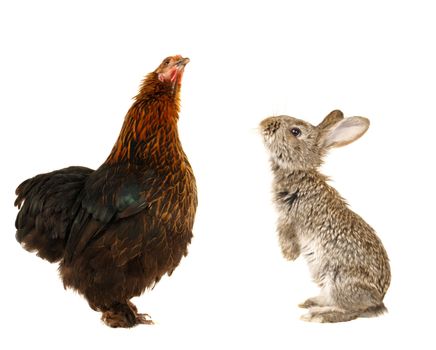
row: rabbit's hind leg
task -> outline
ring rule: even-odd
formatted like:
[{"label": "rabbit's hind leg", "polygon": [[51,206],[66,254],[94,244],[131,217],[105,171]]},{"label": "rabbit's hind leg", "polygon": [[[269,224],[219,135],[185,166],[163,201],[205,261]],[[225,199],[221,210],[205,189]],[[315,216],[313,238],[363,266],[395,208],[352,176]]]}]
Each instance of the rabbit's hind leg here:
[{"label": "rabbit's hind leg", "polygon": [[382,302],[382,298],[378,291],[373,287],[361,282],[357,283],[352,280],[339,284],[331,283],[327,283],[322,290],[321,295],[325,296],[326,304],[319,306],[315,306],[309,307],[308,313],[302,316],[302,320],[313,322],[329,323],[338,322],[343,322],[352,320],[362,316],[368,317],[372,316],[376,316],[382,313],[386,310]]},{"label": "rabbit's hind leg", "polygon": [[318,296],[307,299],[306,301],[298,305],[301,308],[306,308],[306,309],[314,307],[331,306],[335,304],[334,301],[331,296],[332,291],[331,288],[332,283],[327,279],[325,279],[320,283],[322,286],[320,292]]},{"label": "rabbit's hind leg", "polygon": [[308,313],[300,317],[302,320],[310,322],[328,323],[343,322],[353,320],[360,316],[360,312],[344,310],[335,306],[324,306],[320,307],[314,307],[310,308]]}]

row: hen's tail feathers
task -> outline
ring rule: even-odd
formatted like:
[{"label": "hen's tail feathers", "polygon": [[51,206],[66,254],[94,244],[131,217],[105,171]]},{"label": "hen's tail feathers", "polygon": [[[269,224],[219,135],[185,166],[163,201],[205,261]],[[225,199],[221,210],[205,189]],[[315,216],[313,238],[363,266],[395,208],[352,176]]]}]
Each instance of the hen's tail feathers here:
[{"label": "hen's tail feathers", "polygon": [[81,195],[85,180],[93,170],[88,168],[76,166],[38,175],[21,183],[16,190],[16,196],[15,205],[20,209],[15,222],[16,230],[16,239],[27,251],[36,252],[38,256],[51,262],[59,261],[63,257],[65,244],[69,234],[70,229],[81,203]]}]

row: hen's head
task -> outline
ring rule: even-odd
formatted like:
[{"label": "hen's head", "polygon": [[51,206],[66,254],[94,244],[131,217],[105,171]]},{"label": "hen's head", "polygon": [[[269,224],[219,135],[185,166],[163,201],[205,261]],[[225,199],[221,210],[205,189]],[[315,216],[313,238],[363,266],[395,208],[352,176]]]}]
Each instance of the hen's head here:
[{"label": "hen's head", "polygon": [[164,59],[157,69],[146,76],[142,84],[136,99],[143,99],[158,93],[162,93],[165,95],[169,94],[177,99],[179,94],[182,78],[184,71],[185,65],[190,61],[189,58],[184,58],[180,55],[176,55],[174,56],[170,56]]},{"label": "hen's head", "polygon": [[190,61],[189,58],[184,58],[179,55],[174,56],[170,56],[164,59],[157,69],[155,71],[159,80],[163,83],[167,83],[172,85],[181,84],[181,78],[182,78],[185,66]]}]

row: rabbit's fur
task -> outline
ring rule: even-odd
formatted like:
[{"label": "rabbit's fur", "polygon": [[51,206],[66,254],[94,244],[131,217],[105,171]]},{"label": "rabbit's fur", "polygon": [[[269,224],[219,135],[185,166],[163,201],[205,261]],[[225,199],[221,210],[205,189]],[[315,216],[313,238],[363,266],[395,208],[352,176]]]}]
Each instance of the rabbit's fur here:
[{"label": "rabbit's fur", "polygon": [[309,312],[302,316],[303,320],[321,322],[338,322],[347,321],[360,317],[376,316],[386,311],[383,300],[390,283],[390,270],[388,256],[380,240],[370,226],[358,215],[348,208],[347,204],[337,191],[327,183],[327,178],[318,171],[323,157],[328,149],[345,145],[354,141],[364,134],[369,126],[369,120],[361,117],[344,118],[341,111],[333,111],[316,127],[304,121],[286,116],[271,117],[262,121],[260,125],[266,147],[270,154],[274,178],[273,189],[275,203],[279,213],[278,226],[279,239],[284,257],[292,261],[302,254],[306,258],[314,281],[320,286],[321,292],[319,296],[307,300],[299,307],[308,308]]}]

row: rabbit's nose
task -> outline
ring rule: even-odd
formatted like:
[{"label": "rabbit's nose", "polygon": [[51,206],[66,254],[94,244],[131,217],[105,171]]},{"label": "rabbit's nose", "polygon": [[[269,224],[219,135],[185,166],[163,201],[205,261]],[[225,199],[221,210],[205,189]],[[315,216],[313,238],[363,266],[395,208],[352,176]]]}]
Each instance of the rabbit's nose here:
[{"label": "rabbit's nose", "polygon": [[280,126],[280,121],[278,117],[271,117],[264,119],[260,124],[260,126],[263,132],[274,133]]},{"label": "rabbit's nose", "polygon": [[269,119],[261,123],[261,128],[264,135],[273,135],[280,127],[280,121],[275,118],[267,118]]}]

